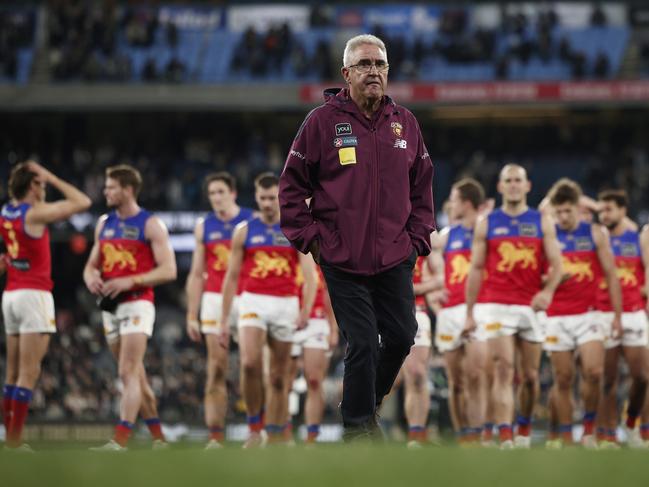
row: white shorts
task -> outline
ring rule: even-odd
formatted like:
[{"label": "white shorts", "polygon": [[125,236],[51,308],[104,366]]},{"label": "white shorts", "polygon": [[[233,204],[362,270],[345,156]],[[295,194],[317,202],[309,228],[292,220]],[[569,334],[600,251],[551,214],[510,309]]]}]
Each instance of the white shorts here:
[{"label": "white shorts", "polygon": [[440,353],[450,352],[457,349],[468,341],[485,341],[486,338],[480,327],[472,334],[469,340],[463,338],[461,335],[466,323],[466,304],[459,304],[457,305],[440,310],[437,316],[435,344]]},{"label": "white shorts", "polygon": [[329,342],[330,328],[329,323],[326,319],[318,318],[309,318],[307,325],[304,329],[295,331],[293,338],[293,345],[291,351],[291,356],[296,357],[301,356],[303,348],[325,350],[329,350]]},{"label": "white shorts", "polygon": [[299,300],[297,296],[282,297],[245,292],[240,296],[239,307],[238,328],[253,327],[264,329],[269,336],[279,341],[292,342],[299,313]]},{"label": "white shorts", "polygon": [[[201,332],[205,334],[213,334],[220,335],[221,329],[217,326],[221,316],[223,298],[221,293],[207,292],[202,293],[200,316]],[[230,312],[228,326],[235,329],[238,315],[238,297],[234,297]]]},{"label": "white shorts", "polygon": [[431,323],[430,318],[426,312],[417,310],[416,313],[416,318],[418,325],[417,332],[414,341],[413,347],[423,347],[430,348],[432,344],[431,329]]},{"label": "white shorts", "polygon": [[5,331],[7,335],[11,335],[33,333],[56,333],[56,327],[54,301],[51,292],[31,289],[18,289],[20,290],[4,291],[2,299],[2,309],[5,326]]},{"label": "white shorts", "polygon": [[646,347],[648,344],[648,332],[649,324],[645,310],[639,310],[634,312],[623,312],[621,317],[623,333],[621,338],[615,339],[611,338],[612,328],[613,312],[595,312],[597,323],[604,329],[605,337],[604,345],[607,350],[618,346],[631,347]]},{"label": "white shorts", "polygon": [[588,312],[581,314],[545,317],[544,321],[545,329],[545,335],[544,350],[551,352],[573,351],[583,344],[593,341],[604,341],[605,337],[604,330],[594,312]]},{"label": "white shorts", "polygon": [[114,313],[102,312],[104,330],[107,341],[111,343],[119,339],[120,336],[128,334],[142,333],[150,337],[152,336],[155,319],[155,308],[153,303],[147,300],[137,300],[120,303],[117,307]]},{"label": "white shorts", "polygon": [[543,343],[545,337],[542,322],[545,313],[541,312],[537,314],[530,306],[524,305],[512,305],[493,303],[477,303],[474,308],[474,315],[479,329],[479,333],[484,335],[487,340],[507,336],[517,335],[522,339],[530,342]]}]

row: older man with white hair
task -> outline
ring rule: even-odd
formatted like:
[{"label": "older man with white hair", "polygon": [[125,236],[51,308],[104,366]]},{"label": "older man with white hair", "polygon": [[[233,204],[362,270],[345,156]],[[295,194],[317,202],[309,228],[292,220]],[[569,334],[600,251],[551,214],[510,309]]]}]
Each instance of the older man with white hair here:
[{"label": "older man with white hair", "polygon": [[345,48],[341,73],[347,84],[347,88],[326,90],[324,104],[309,113],[299,130],[290,150],[280,182],[281,228],[296,249],[311,254],[321,267],[327,283],[335,316],[347,344],[342,402],[341,407],[346,439],[377,437],[376,410],[391,387],[402,364],[414,342],[417,326],[412,278],[416,257],[430,254],[430,235],[434,228],[432,193],[433,167],[417,122],[412,113],[385,95],[389,67],[385,44],[373,35],[360,35],[349,40]]}]

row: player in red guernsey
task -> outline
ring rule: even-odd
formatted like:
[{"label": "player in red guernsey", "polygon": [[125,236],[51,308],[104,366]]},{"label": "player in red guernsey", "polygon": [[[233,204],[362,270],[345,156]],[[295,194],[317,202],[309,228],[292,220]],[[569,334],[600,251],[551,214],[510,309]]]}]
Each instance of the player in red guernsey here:
[{"label": "player in red guernsey", "polygon": [[590,449],[598,447],[593,432],[603,372],[605,330],[598,323],[594,304],[599,284],[604,280],[608,285],[608,294],[613,305],[612,328],[619,334],[621,327],[622,297],[615,270],[615,264],[608,237],[608,232],[600,226],[580,221],[580,209],[581,188],[574,182],[565,178],[558,181],[551,189],[548,197],[557,225],[557,235],[562,251],[564,279],[555,292],[552,303],[547,310],[545,350],[549,352],[553,367],[554,383],[552,399],[556,417],[556,429],[552,431],[546,447],[552,449],[558,449],[572,442],[572,396],[575,371],[575,352],[579,354],[582,377],[581,390],[584,409],[582,445]]},{"label": "player in red guernsey", "polygon": [[[56,332],[56,327],[51,275],[51,257],[47,224],[63,220],[74,214],[87,209],[92,204],[88,197],[38,164],[32,161],[15,165],[10,174],[8,188],[11,201],[3,206],[0,215],[0,236],[7,249],[6,255],[0,255],[3,264],[0,268],[7,271],[6,285],[2,298],[2,308],[7,342],[5,383],[3,389],[4,424],[6,433],[6,448],[31,451],[28,445],[22,443],[22,432],[27,416],[33,389],[40,374],[41,362],[47,350],[51,334]],[[63,194],[64,199],[49,203],[45,201],[47,184],[55,188]]]},{"label": "player in red guernsey", "polygon": [[[464,332],[469,333],[477,329],[488,338],[488,354],[494,368],[492,395],[494,419],[498,424],[501,448],[530,448],[531,418],[539,387],[538,373],[544,334],[535,312],[547,309],[562,276],[561,257],[554,225],[550,217],[541,215],[527,206],[527,195],[532,188],[525,169],[518,165],[508,164],[501,170],[498,186],[503,201],[502,206],[477,222],[472,250],[472,260],[466,287],[467,320]],[[522,373],[519,400],[518,432],[514,443],[512,437],[511,421],[514,415],[514,399],[513,388],[515,352],[518,347]],[[541,283],[546,261],[550,265],[546,281]],[[481,287],[484,291],[480,303],[476,304]]]},{"label": "player in red guernsey", "polygon": [[[238,206],[236,202],[236,182],[233,176],[226,172],[209,174],[205,180],[204,185],[212,210],[205,218],[199,219],[194,230],[196,244],[186,285],[187,299],[187,332],[191,339],[197,342],[201,342],[201,332],[205,337],[207,352],[205,393],[204,400],[205,421],[209,431],[209,439],[206,449],[220,448],[224,439],[224,430],[227,407],[227,396],[226,377],[228,365],[228,350],[220,346],[218,337],[220,329],[217,325],[221,315],[222,294],[221,289],[228,263],[232,233],[237,224],[252,217],[252,211]],[[236,326],[236,301],[227,326]],[[200,307],[200,324],[198,313]]]},{"label": "player in red guernsey", "polygon": [[459,222],[433,235],[433,258],[436,274],[443,274],[448,295],[437,315],[436,338],[436,346],[444,356],[450,392],[449,401],[454,427],[461,440],[473,443],[479,441],[486,414],[486,382],[484,373],[486,365],[486,346],[485,337],[473,332],[470,336],[463,336],[466,315],[465,294],[465,287],[471,260],[471,249],[474,227],[485,199],[484,190],[480,183],[473,179],[462,179],[452,186],[449,201],[449,215],[451,220]]},{"label": "player in red guernsey", "polygon": [[[291,352],[292,362],[289,377],[294,378],[297,372],[298,365],[297,360],[302,357],[304,376],[307,386],[304,415],[307,431],[306,443],[315,443],[318,437],[324,409],[324,399],[322,385],[328,369],[331,352],[338,344],[338,330],[326,286],[325,280],[319,267],[315,266],[317,273],[317,288],[316,295],[306,327],[295,332]],[[298,282],[301,287],[305,281],[299,266]],[[290,393],[292,386],[292,381],[287,385]],[[309,253],[306,259],[313,259]]]},{"label": "player in red guernsey", "polygon": [[[306,326],[315,297],[317,284],[316,270],[312,258],[297,252],[282,233],[279,224],[278,178],[271,173],[264,173],[255,179],[255,196],[261,215],[238,225],[233,235],[230,260],[222,288],[223,298],[221,317],[219,321],[221,346],[228,348],[229,332],[227,325],[240,275],[242,280],[242,292],[239,303],[239,316],[238,320],[241,375],[241,389],[246,405],[250,435],[244,447],[253,447],[262,445],[261,427],[261,414],[264,398],[262,353],[264,344],[268,344],[270,350],[269,383],[265,414],[267,432],[271,441],[283,441],[287,407],[287,389],[286,384],[289,374],[290,355],[294,332]],[[302,269],[304,280],[302,305],[300,309],[296,276],[298,262]]]},{"label": "player in red guernsey", "polygon": [[[608,190],[599,194],[598,199],[600,203],[599,221],[609,229],[611,245],[615,259],[616,271],[621,285],[623,306],[621,336],[609,336],[605,342],[604,380],[603,395],[600,401],[598,416],[598,434],[601,448],[618,448],[615,440],[618,421],[617,402],[617,382],[619,356],[623,355],[627,363],[631,380],[625,425],[630,447],[643,447],[636,428],[636,423],[644,405],[649,377],[649,364],[647,360],[648,326],[645,300],[642,293],[645,282],[645,263],[649,257],[649,240],[645,234],[641,240],[637,230],[630,230],[626,218],[628,198],[624,190]],[[612,308],[605,283],[598,287],[597,306],[600,324],[610,330]]]},{"label": "player in red guernsey", "polygon": [[[153,287],[174,280],[176,276],[176,265],[175,258],[164,223],[138,205],[137,198],[142,185],[140,173],[130,165],[120,165],[107,168],[104,193],[108,207],[114,210],[99,219],[95,233],[95,241],[84,270],[84,281],[91,293],[103,298],[100,306],[104,312],[103,319],[107,338],[117,356],[119,376],[124,386],[120,406],[120,420],[112,440],[94,450],[109,451],[120,451],[125,450],[139,412],[143,405],[143,395],[152,396],[152,392],[142,392],[149,388],[143,363],[148,338],[152,335],[155,318]],[[155,440],[154,447],[163,446],[157,412],[141,410],[157,416],[146,418]]]}]

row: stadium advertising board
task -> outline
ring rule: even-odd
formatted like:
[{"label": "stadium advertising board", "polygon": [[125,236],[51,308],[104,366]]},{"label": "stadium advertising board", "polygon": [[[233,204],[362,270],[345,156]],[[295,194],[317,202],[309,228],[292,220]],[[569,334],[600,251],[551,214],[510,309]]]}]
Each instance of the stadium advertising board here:
[{"label": "stadium advertising board", "polygon": [[[388,93],[400,103],[426,103],[455,104],[478,103],[525,103],[548,102],[573,103],[580,102],[616,102],[649,101],[649,81],[640,80],[638,81],[596,81],[574,82],[505,82],[439,83],[435,84],[415,83],[393,83],[388,86]],[[323,90],[329,85],[302,85],[299,92],[300,100],[305,103],[321,103]]]}]

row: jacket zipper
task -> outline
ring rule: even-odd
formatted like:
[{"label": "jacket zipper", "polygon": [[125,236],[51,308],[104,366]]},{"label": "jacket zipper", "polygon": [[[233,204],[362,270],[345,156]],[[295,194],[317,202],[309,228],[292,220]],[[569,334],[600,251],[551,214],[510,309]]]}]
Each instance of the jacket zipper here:
[{"label": "jacket zipper", "polygon": [[374,272],[377,272],[379,267],[377,261],[378,219],[378,205],[379,181],[378,182],[379,172],[378,168],[379,162],[379,154],[376,134],[377,130],[374,122],[372,122],[371,128],[373,141],[374,155],[372,172],[373,170],[373,193],[372,197],[373,221],[373,255],[372,264]]}]

